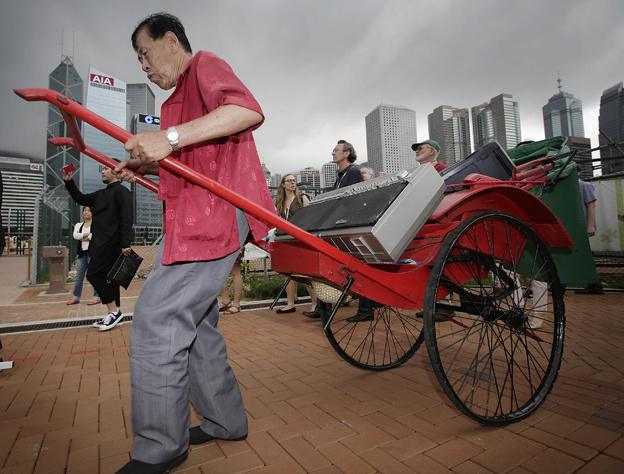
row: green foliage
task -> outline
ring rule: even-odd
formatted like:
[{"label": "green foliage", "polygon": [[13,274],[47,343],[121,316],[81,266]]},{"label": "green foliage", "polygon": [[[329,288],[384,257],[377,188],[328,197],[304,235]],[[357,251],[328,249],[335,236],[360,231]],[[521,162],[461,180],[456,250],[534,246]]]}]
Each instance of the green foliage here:
[{"label": "green foliage", "polygon": [[280,276],[270,276],[266,277],[263,275],[254,275],[248,277],[247,282],[246,280],[244,295],[245,299],[256,300],[270,299],[275,297],[283,285],[285,281],[284,277]]},{"label": "green foliage", "polygon": [[[284,276],[278,275],[274,275],[265,277],[263,274],[249,274],[249,273],[244,276],[244,284],[243,299],[250,300],[258,300],[271,299],[275,298],[286,281]],[[298,296],[308,296],[304,285],[298,285]],[[285,291],[281,297],[286,297]]]}]

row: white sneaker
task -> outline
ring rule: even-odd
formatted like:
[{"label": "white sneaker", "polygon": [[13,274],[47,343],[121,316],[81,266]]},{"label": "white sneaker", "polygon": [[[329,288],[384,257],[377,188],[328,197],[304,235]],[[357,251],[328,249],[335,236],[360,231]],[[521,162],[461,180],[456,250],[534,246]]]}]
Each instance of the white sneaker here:
[{"label": "white sneaker", "polygon": [[95,328],[99,328],[102,324],[103,325],[106,319],[106,317],[98,321],[93,322],[91,326]]},{"label": "white sneaker", "polygon": [[107,315],[103,323],[99,327],[99,331],[106,331],[111,329],[115,327],[123,318],[123,314],[120,310],[117,313],[111,312]]}]

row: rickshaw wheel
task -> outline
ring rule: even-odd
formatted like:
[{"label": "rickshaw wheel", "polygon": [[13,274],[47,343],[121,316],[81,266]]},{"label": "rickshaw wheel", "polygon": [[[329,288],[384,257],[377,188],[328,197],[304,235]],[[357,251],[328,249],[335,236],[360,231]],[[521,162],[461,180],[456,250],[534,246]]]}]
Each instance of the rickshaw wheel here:
[{"label": "rickshaw wheel", "polygon": [[469,218],[446,236],[430,275],[425,292],[424,337],[434,372],[443,389],[457,408],[470,417],[486,425],[500,426],[525,418],[541,404],[554,384],[562,360],[565,324],[564,292],[549,250],[537,233],[514,217],[495,211]]},{"label": "rickshaw wheel", "polygon": [[397,367],[409,360],[423,342],[423,319],[417,316],[415,310],[407,310],[381,305],[374,308],[374,317],[372,321],[354,322],[348,322],[349,317],[353,316],[354,310],[347,311],[343,308],[337,314],[325,332],[328,339],[335,351],[345,360],[354,366],[364,369],[380,371]]}]

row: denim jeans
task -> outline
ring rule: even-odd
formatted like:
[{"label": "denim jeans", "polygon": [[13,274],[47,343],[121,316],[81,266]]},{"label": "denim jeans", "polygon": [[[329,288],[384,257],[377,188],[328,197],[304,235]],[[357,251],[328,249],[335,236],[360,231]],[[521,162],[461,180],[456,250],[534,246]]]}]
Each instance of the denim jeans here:
[{"label": "denim jeans", "polygon": [[[77,258],[76,273],[76,278],[74,287],[73,291],[73,295],[76,300],[80,299],[82,292],[84,279],[87,269],[90,258],[89,255],[84,255]],[[98,298],[97,291],[94,290],[93,298]]]}]

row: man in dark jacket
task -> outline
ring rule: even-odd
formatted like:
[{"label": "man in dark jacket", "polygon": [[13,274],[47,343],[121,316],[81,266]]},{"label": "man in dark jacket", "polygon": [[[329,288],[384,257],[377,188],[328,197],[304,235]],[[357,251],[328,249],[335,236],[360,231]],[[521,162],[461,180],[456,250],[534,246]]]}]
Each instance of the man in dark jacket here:
[{"label": "man in dark jacket", "polygon": [[[353,164],[357,158],[356,152],[352,144],[344,140],[339,140],[334,148],[332,152],[332,158],[338,167],[337,176],[333,187],[336,189],[358,183],[363,181],[359,166]],[[361,297],[359,300],[358,310],[355,315],[347,319],[350,322],[354,323],[374,320],[374,310],[375,304],[371,300]],[[303,315],[310,318],[327,318],[331,313],[331,305],[318,299],[316,307],[314,311],[304,311]]]},{"label": "man in dark jacket", "polygon": [[102,167],[101,171],[102,181],[106,184],[105,188],[89,194],[83,194],[77,187],[72,179],[72,173],[64,173],[63,178],[67,189],[74,201],[80,205],[90,207],[93,216],[91,231],[93,236],[89,247],[90,261],[87,270],[87,278],[99,294],[102,304],[106,305],[109,312],[100,322],[93,324],[101,331],[106,331],[111,329],[119,323],[123,317],[120,306],[120,288],[118,284],[107,282],[107,275],[116,260],[122,252],[127,256],[131,251],[131,247],[133,216],[133,209],[130,191],[122,185],[120,181],[110,168]]}]

